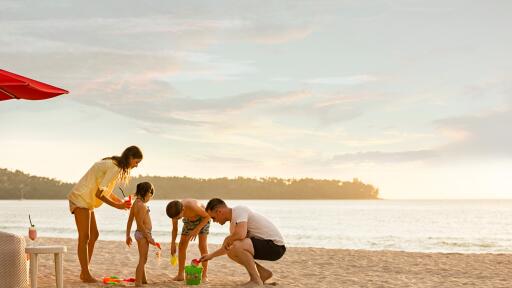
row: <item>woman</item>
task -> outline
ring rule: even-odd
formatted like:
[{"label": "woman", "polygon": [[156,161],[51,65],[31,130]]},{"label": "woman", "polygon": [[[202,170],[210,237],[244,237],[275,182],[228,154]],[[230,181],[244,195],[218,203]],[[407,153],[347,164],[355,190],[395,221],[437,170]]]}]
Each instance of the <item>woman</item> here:
[{"label": "woman", "polygon": [[127,183],[131,169],[137,167],[143,157],[141,150],[135,146],[130,146],[124,150],[121,156],[114,156],[105,158],[95,163],[79,181],[68,195],[70,210],[74,215],[78,233],[78,247],[77,252],[81,268],[80,278],[83,282],[90,283],[98,282],[90,273],[89,268],[89,264],[91,260],[95,243],[99,236],[95,216],[94,209],[105,203],[115,208],[123,210],[130,208],[131,203],[126,203],[114,195],[112,192],[117,182]]}]

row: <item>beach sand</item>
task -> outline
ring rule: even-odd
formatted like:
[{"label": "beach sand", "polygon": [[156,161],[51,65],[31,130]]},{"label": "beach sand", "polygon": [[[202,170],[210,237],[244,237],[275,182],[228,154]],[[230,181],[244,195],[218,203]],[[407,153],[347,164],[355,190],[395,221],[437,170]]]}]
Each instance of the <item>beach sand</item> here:
[{"label": "beach sand", "polygon": [[[268,282],[276,282],[278,287],[450,287],[512,287],[512,255],[508,254],[423,253],[307,248],[288,248],[284,257],[276,262],[261,261],[260,263],[274,272],[274,277]],[[96,244],[91,266],[92,274],[99,279],[106,276],[115,275],[126,278],[133,277],[138,258],[136,244],[129,248],[121,241],[100,241]],[[249,279],[245,269],[231,261],[224,255],[209,262],[209,282],[200,287],[238,287]],[[149,283],[146,287],[182,287],[187,286],[182,282],[175,282],[170,279],[177,273],[177,267],[170,266],[168,243],[163,244],[163,251],[160,261],[155,254],[156,250],[152,247],[146,267],[147,276]],[[76,254],[76,239],[52,238],[39,238],[36,245],[64,245],[68,247],[68,252],[64,258],[65,287],[103,287],[108,286],[103,284],[85,284],[80,282],[79,277],[80,268]],[[53,255],[40,255],[38,287],[55,287]],[[187,264],[199,255],[196,243],[191,243],[187,260]],[[210,245],[211,252],[219,245]],[[123,285],[129,287],[134,284]]]}]

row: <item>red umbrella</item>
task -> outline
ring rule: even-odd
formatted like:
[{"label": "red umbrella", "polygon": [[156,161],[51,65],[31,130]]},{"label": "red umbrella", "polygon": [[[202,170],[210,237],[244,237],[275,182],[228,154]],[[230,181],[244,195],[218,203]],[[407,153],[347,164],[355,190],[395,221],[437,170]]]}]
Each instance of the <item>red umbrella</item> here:
[{"label": "red umbrella", "polygon": [[63,94],[69,93],[68,91],[25,77],[0,69],[0,101],[5,100],[16,99],[41,100],[51,98]]}]

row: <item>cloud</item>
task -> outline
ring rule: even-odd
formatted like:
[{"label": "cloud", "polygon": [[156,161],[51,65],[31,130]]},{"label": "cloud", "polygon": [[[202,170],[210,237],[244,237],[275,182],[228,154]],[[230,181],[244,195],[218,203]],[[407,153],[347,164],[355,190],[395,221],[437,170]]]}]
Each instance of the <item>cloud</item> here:
[{"label": "cloud", "polygon": [[512,135],[510,132],[510,123],[512,123],[512,109],[506,108],[488,112],[480,115],[458,117],[439,120],[435,122],[442,131],[449,135],[455,135],[456,141],[441,149],[449,155],[471,157],[512,157]]},{"label": "cloud", "polygon": [[378,79],[374,76],[370,75],[352,75],[354,76],[338,77],[333,77],[317,78],[306,80],[304,82],[309,84],[313,84],[336,85],[358,85],[363,84],[377,80]]},{"label": "cloud", "polygon": [[413,150],[411,151],[385,152],[376,151],[366,152],[350,153],[335,155],[332,159],[331,164],[351,163],[362,163],[366,162],[379,163],[387,163],[408,162],[423,161],[435,158],[439,156],[435,150]]}]

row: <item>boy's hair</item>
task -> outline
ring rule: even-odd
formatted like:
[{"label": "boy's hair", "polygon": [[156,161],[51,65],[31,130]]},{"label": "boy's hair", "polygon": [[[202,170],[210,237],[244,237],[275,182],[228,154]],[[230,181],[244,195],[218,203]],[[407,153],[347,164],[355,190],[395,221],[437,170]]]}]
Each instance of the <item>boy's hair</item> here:
[{"label": "boy's hair", "polygon": [[205,210],[208,211],[213,211],[219,207],[227,207],[226,203],[221,199],[217,198],[212,198],[214,199],[209,200],[209,202],[208,202]]},{"label": "boy's hair", "polygon": [[140,198],[144,199],[148,193],[154,194],[154,189],[153,185],[149,182],[142,182],[137,184],[136,189],[135,195]]},{"label": "boy's hair", "polygon": [[166,213],[169,218],[173,218],[179,215],[181,212],[183,208],[183,204],[179,200],[175,200],[170,202],[169,202],[166,208]]}]

